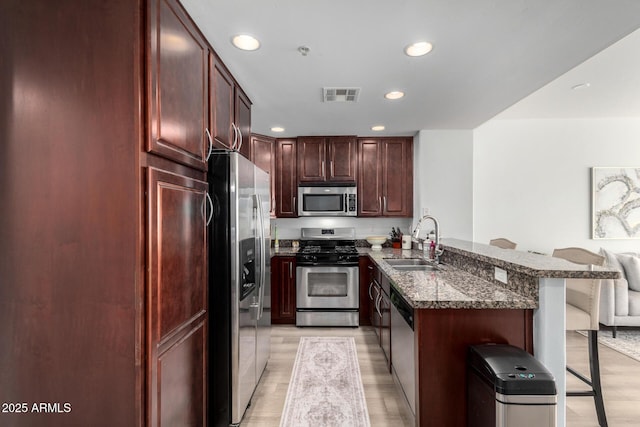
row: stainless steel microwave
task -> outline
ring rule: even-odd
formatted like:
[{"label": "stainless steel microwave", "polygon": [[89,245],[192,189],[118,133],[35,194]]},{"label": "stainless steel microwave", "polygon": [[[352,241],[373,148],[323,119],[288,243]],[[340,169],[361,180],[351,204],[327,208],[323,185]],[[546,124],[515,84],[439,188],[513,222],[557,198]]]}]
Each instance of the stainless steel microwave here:
[{"label": "stainless steel microwave", "polygon": [[355,186],[298,186],[298,216],[357,216],[357,187]]}]

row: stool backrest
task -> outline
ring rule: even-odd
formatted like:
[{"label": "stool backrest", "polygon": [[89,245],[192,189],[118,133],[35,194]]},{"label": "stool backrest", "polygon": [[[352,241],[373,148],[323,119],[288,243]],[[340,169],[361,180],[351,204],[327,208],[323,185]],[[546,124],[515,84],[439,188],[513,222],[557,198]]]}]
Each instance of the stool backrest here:
[{"label": "stool backrest", "polygon": [[[600,289],[601,283],[600,279],[566,279],[566,303],[571,305],[589,314],[590,318],[591,330],[599,330],[599,309]],[[595,265],[600,266],[604,265],[605,257],[582,248],[572,247],[553,250],[553,256],[564,259],[577,264],[586,265]]]},{"label": "stool backrest", "polygon": [[517,245],[516,243],[509,240],[505,238],[495,238],[497,239],[492,239],[489,244],[493,246],[499,247],[505,249],[515,249]]}]

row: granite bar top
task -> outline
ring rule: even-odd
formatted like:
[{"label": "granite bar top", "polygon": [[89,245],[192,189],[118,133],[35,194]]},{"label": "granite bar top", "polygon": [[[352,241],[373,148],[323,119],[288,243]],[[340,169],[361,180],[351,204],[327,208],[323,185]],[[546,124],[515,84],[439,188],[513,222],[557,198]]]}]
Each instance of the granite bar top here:
[{"label": "granite bar top", "polygon": [[536,299],[524,296],[449,265],[440,264],[436,271],[402,271],[394,268],[386,262],[384,258],[423,258],[423,252],[415,250],[387,249],[373,250],[366,248],[358,248],[360,253],[368,255],[377,266],[387,277],[392,285],[414,309],[534,309],[538,307]]},{"label": "granite bar top", "polygon": [[538,278],[578,278],[613,279],[621,277],[619,272],[610,270],[606,267],[576,264],[563,259],[544,255],[509,249],[504,249],[489,245],[455,239],[444,239],[440,242],[444,250],[464,256],[478,261],[487,262],[499,267],[507,269]]}]

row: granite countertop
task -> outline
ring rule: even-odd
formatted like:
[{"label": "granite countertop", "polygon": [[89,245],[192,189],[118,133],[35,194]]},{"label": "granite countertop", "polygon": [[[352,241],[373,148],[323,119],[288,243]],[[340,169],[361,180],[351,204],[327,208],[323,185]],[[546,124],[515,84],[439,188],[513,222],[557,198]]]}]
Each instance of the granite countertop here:
[{"label": "granite countertop", "polygon": [[423,251],[392,249],[372,250],[368,248],[359,248],[360,254],[367,254],[387,277],[392,285],[414,309],[444,309],[448,308],[461,309],[534,309],[538,307],[537,300],[522,295],[463,271],[449,265],[440,264],[437,271],[399,271],[386,262],[384,258],[423,258]]},{"label": "granite countertop", "polygon": [[620,278],[619,272],[611,270],[605,267],[575,264],[560,258],[516,250],[498,248],[490,245],[455,239],[443,239],[441,243],[445,251],[462,255],[480,261],[491,263],[496,266],[539,278],[578,278],[611,279]]},{"label": "granite countertop", "polygon": [[278,248],[271,247],[271,257],[276,256],[295,256],[298,252],[299,249],[291,246],[281,246]]}]

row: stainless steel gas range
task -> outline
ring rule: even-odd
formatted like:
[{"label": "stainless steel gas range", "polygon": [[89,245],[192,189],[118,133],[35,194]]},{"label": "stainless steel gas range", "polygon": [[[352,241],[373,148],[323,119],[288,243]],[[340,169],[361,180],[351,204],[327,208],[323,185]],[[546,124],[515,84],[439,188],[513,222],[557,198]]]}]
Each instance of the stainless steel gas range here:
[{"label": "stainless steel gas range", "polygon": [[296,326],[358,326],[359,294],[358,256],[355,244],[355,228],[302,228],[301,234],[300,248],[297,255]]}]

